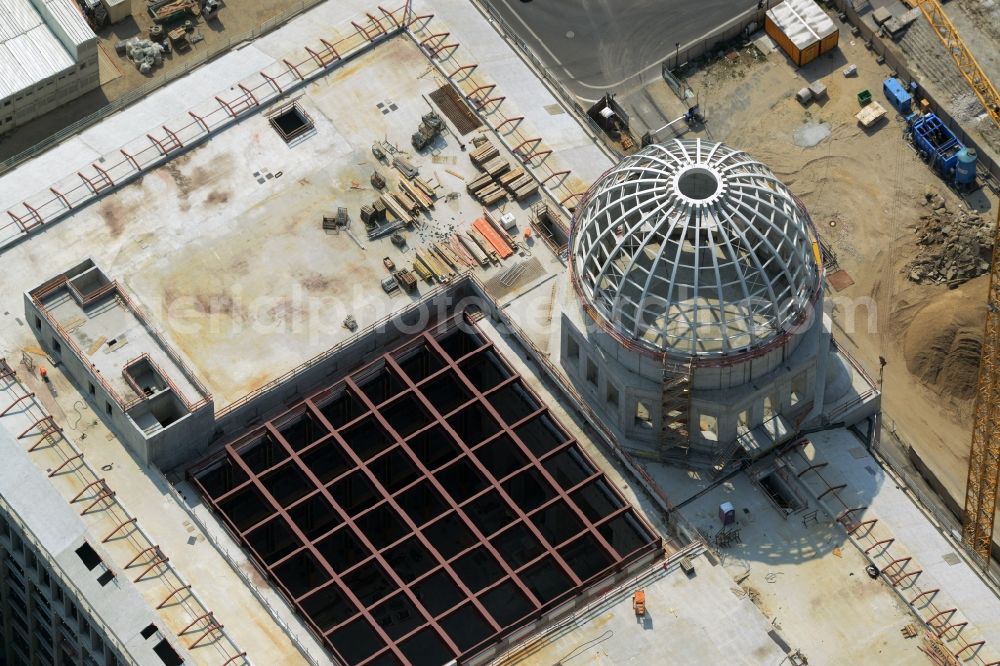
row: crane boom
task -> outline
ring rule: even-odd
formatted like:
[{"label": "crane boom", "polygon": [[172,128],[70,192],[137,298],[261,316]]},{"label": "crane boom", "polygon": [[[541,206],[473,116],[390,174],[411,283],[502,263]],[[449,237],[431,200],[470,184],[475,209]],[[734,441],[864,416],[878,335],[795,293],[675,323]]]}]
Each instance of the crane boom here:
[{"label": "crane boom", "polygon": [[990,562],[1000,467],[1000,209],[998,209],[997,221],[994,230],[994,242],[991,266],[985,329],[978,378],[962,531],[962,542],[978,557],[985,568]]},{"label": "crane boom", "polygon": [[987,112],[996,124],[1000,127],[1000,94],[963,41],[954,25],[947,16],[938,0],[907,0],[910,5],[919,8],[956,64],[960,72],[977,96]]}]

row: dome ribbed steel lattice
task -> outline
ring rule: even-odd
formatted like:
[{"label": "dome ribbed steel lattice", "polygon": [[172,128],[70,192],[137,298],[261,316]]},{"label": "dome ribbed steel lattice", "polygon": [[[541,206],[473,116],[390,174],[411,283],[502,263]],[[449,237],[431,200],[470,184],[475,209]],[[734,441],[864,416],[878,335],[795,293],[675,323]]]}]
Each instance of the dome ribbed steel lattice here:
[{"label": "dome ribbed steel lattice", "polygon": [[724,144],[691,140],[651,145],[626,158],[595,183],[574,215],[571,249],[575,283],[583,296],[618,332],[651,349],[685,356],[718,355],[743,352],[763,345],[798,322],[816,290],[819,276],[808,230],[808,218],[785,187],[766,166]]}]

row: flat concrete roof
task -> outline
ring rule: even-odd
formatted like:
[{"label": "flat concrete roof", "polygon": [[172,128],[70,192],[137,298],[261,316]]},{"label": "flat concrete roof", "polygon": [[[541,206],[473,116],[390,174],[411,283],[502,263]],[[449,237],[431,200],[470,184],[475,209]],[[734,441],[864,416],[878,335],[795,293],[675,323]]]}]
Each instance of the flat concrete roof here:
[{"label": "flat concrete roof", "polygon": [[[624,664],[737,664],[749,666],[781,663],[787,658],[780,637],[746,595],[733,585],[728,571],[709,555],[695,553],[689,557],[695,573],[686,576],[676,560],[667,566],[661,564],[637,576],[631,585],[607,593],[586,611],[554,626],[536,640],[530,640],[501,663],[507,664],[593,664],[605,666]],[[647,611],[644,617],[638,618],[633,609],[632,595],[636,589],[643,589]]]},{"label": "flat concrete roof", "polygon": [[114,294],[82,307],[67,289],[60,289],[46,296],[41,304],[44,311],[68,333],[71,339],[86,356],[83,360],[90,363],[94,369],[125,404],[142,397],[125,378],[123,369],[144,354],[166,374],[166,378],[180,391],[180,397],[191,405],[206,397],[168,353],[157,336],[153,335],[145,323]]}]

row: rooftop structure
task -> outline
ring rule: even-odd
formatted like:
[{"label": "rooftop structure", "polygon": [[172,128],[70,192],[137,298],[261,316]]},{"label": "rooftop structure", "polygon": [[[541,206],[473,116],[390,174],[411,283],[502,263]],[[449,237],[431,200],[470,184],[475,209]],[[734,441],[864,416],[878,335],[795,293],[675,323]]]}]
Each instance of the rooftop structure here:
[{"label": "rooftop structure", "polygon": [[177,355],[151,326],[146,316],[115,281],[110,280],[92,261],[88,260],[25,294],[25,307],[37,335],[74,377],[80,387],[87,387],[87,399],[108,419],[119,436],[142,460],[168,469],[194,456],[203,442],[196,432],[211,428],[214,414],[212,398]]},{"label": "rooftop structure", "polygon": [[[839,400],[851,382],[827,374],[827,359],[832,349],[828,323],[822,312],[822,264],[807,211],[767,167],[732,146],[695,139],[653,144],[626,158],[596,181],[574,213],[570,244],[570,279],[576,295],[565,298],[560,359],[565,369],[619,433],[682,465],[720,469],[735,456],[757,455],[795,435],[797,424],[822,414],[826,400]],[[864,419],[877,402],[877,396],[849,418]],[[836,388],[827,396],[827,383]]]},{"label": "rooftop structure", "polygon": [[651,145],[621,161],[594,184],[574,218],[572,249],[572,273],[583,298],[599,312],[603,324],[644,347],[676,357],[734,355],[760,348],[800,321],[820,282],[805,215],[788,190],[768,168],[744,153],[723,144],[703,142],[699,138]]},{"label": "rooftop structure", "polygon": [[478,329],[462,319],[452,319],[362,368],[225,447],[224,453],[190,470],[200,491],[331,650],[347,664],[381,663],[392,656],[406,664],[438,664],[469,659],[513,631],[572,598],[586,586],[619,579],[660,555],[660,540]]},{"label": "rooftop structure", "polygon": [[0,7],[0,135],[13,128],[98,86],[97,47],[96,37],[72,0],[6,0]]}]

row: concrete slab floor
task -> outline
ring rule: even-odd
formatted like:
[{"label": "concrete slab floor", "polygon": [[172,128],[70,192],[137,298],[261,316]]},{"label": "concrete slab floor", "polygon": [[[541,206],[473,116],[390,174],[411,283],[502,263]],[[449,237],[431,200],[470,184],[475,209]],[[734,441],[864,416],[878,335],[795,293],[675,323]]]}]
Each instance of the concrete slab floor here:
[{"label": "concrete slab floor", "polygon": [[[403,253],[386,238],[369,243],[357,214],[360,206],[377,196],[368,179],[376,166],[393,184],[399,175],[376,161],[370,150],[373,141],[388,139],[405,151],[421,116],[432,108],[423,97],[441,85],[411,42],[397,37],[308,87],[298,103],[315,121],[316,130],[288,147],[262,116],[254,116],[42,234],[4,254],[14,277],[11,291],[0,298],[13,298],[20,287],[34,286],[62,267],[90,255],[108,274],[125,285],[214,396],[219,409],[352,335],[341,323],[351,313],[362,328],[409,304],[413,296],[384,294],[378,282],[387,275],[381,257],[390,256],[399,266],[411,265],[413,248],[462,230],[483,213],[481,206],[464,192],[464,182],[451,171],[470,181],[478,173],[451,133],[438,140],[432,153],[410,155],[424,178],[440,185],[433,216],[424,216]],[[320,228],[321,217],[333,214],[338,206],[347,206],[354,218],[353,232],[365,249],[345,234],[329,235]],[[563,267],[544,245],[538,242],[528,249],[546,273]],[[530,201],[507,205],[522,226],[527,224]],[[501,266],[479,271],[483,279],[506,270],[523,258],[514,256]],[[46,260],[38,260],[44,238]]]},{"label": "concrete slab floor", "polygon": [[[705,555],[691,558],[696,572],[688,578],[675,563],[665,570],[662,566],[635,581],[635,585],[600,601],[588,612],[563,625],[554,628],[541,640],[529,643],[500,664],[560,664],[567,666],[586,664],[652,664],[661,665],[738,664],[744,665],[781,664],[786,654],[769,634],[771,627],[742,591],[733,585],[726,569]],[[646,617],[638,620],[632,606],[632,591],[638,587],[644,590],[647,609]]]},{"label": "concrete slab floor", "polygon": [[820,512],[817,522],[803,521],[803,516],[817,507],[813,506],[785,518],[745,474],[740,474],[683,508],[684,515],[710,539],[719,530],[718,505],[729,500],[735,506],[741,542],[721,550],[725,570],[743,589],[775,627],[779,627],[793,649],[799,649],[813,663],[852,663],[911,664],[926,663],[926,656],[920,651],[918,639],[904,639],[899,630],[916,620],[902,603],[882,582],[870,579],[864,570],[866,560],[846,539],[843,530]]}]

